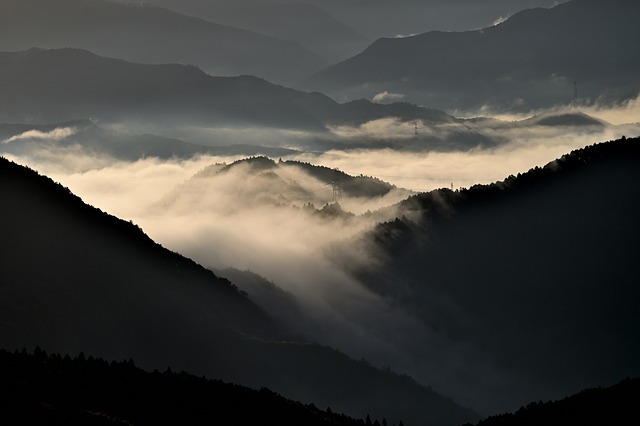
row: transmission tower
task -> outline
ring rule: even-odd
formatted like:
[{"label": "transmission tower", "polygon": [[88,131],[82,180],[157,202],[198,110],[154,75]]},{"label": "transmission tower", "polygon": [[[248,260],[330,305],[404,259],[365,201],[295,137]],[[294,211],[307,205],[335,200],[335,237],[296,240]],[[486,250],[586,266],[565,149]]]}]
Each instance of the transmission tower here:
[{"label": "transmission tower", "polygon": [[340,201],[342,199],[343,195],[342,189],[338,182],[334,181],[331,182],[333,193],[333,201],[336,202]]}]

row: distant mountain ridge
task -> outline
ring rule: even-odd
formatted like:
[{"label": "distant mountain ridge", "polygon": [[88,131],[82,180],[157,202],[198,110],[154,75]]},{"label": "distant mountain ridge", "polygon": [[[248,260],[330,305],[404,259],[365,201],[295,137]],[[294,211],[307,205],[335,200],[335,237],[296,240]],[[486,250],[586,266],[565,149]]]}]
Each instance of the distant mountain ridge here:
[{"label": "distant mountain ridge", "polygon": [[567,104],[575,100],[582,102],[613,102],[636,97],[640,91],[636,76],[640,71],[640,57],[633,41],[640,38],[640,31],[635,23],[640,17],[640,5],[634,0],[573,0],[548,9],[529,9],[516,14],[500,24],[480,30],[461,32],[429,32],[411,37],[379,39],[357,56],[323,70],[297,86],[305,89],[320,90],[341,101],[361,97],[370,98],[384,91],[401,94],[408,101],[449,111],[476,111],[485,106],[499,111],[512,110],[527,111],[559,104]]},{"label": "distant mountain ridge", "polygon": [[192,16],[198,16],[213,21],[287,40],[295,40],[316,54],[332,63],[345,59],[361,51],[370,41],[355,31],[317,5],[305,2],[290,2],[255,0],[217,0],[213,1],[193,0],[146,0],[148,2]]},{"label": "distant mountain ridge", "polygon": [[523,9],[542,6],[549,7],[558,3],[551,0],[496,0],[479,2],[475,0],[458,0],[454,3],[447,0],[431,0],[427,2],[411,0],[397,0],[393,2],[386,0],[298,0],[317,4],[370,38],[389,37],[423,33],[430,30],[453,31],[461,31],[484,27],[501,18],[507,17]]},{"label": "distant mountain ridge", "polygon": [[101,55],[142,63],[178,63],[198,66],[213,75],[232,76],[251,74],[279,83],[296,81],[329,64],[325,60],[310,52],[294,41],[287,41],[182,15],[162,8],[140,3],[126,5],[115,1],[95,0],[3,0],[0,6],[0,51],[18,51],[33,47],[50,48],[80,48],[93,51]]},{"label": "distant mountain ridge", "polygon": [[195,67],[174,64],[164,65],[145,65],[97,56],[87,51],[75,49],[63,49],[53,50],[31,49],[23,52],[0,53],[0,122],[60,122],[85,117],[107,121],[139,121],[161,125],[235,126],[244,125],[325,131],[327,125],[359,123],[390,116],[406,120],[422,119],[428,122],[444,123],[455,120],[445,113],[408,104],[379,105],[366,101],[340,104],[319,93],[307,93],[275,85],[253,76],[227,77],[211,77]]}]

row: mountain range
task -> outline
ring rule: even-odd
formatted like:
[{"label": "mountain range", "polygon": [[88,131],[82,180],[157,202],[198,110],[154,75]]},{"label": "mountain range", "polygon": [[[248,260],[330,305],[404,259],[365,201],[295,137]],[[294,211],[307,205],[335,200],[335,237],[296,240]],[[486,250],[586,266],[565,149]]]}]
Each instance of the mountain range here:
[{"label": "mountain range", "polygon": [[466,0],[458,0],[454,3],[446,0],[428,0],[424,1],[408,0],[397,0],[393,2],[381,0],[301,0],[299,2],[311,3],[327,11],[361,33],[372,39],[422,33],[433,30],[450,31],[461,31],[485,27],[494,22],[512,15],[520,10],[536,7],[550,7],[558,3],[552,0],[492,0],[488,1]]},{"label": "mountain range", "polygon": [[482,108],[498,111],[526,111],[573,102],[594,103],[610,103],[637,97],[640,90],[636,77],[640,70],[640,58],[633,42],[640,37],[636,22],[640,16],[640,5],[632,0],[573,0],[548,9],[539,8],[525,10],[496,25],[477,30],[461,32],[432,31],[404,38],[380,38],[358,55],[326,69],[295,86],[309,90],[319,90],[341,101],[362,97],[370,99],[381,93],[392,93],[407,101],[448,111],[478,111]]},{"label": "mountain range", "polygon": [[[203,17],[208,20],[285,40],[295,40],[312,52],[331,63],[339,62],[358,53],[371,42],[337,18],[315,4],[306,2],[255,0],[218,0],[214,1],[198,0],[147,0],[150,3],[191,16]],[[135,1],[128,0],[131,4]]]},{"label": "mountain range", "polygon": [[5,122],[59,122],[88,117],[106,122],[139,121],[165,126],[183,126],[196,125],[209,127],[243,125],[325,131],[328,124],[362,123],[389,116],[407,120],[421,120],[432,123],[453,122],[453,117],[439,111],[402,103],[383,105],[362,101],[340,104],[319,93],[307,93],[275,85],[261,79],[249,76],[231,77],[211,77],[194,66],[176,65],[147,65],[100,57],[84,50],[72,49],[45,50],[33,48],[26,51],[0,53],[0,73],[3,83],[0,87],[0,121]]},{"label": "mountain range", "polygon": [[[640,292],[635,265],[640,237],[640,138],[619,136],[638,130],[640,56],[638,52],[640,5],[636,0],[489,0],[234,0],[0,0],[0,153],[59,179],[90,202],[145,228],[88,205],[70,190],[33,170],[0,157],[0,384],[0,423],[24,411],[23,423],[103,424],[216,421],[211,414],[242,411],[236,423],[373,425],[369,417],[396,425],[458,426],[480,421],[480,416],[522,409],[482,420],[480,424],[614,423],[639,396],[635,377],[640,377]],[[351,174],[355,168],[417,188],[434,187],[433,182],[489,182],[500,169],[515,174],[495,183],[417,193],[364,174]],[[531,404],[622,381],[610,389],[589,390],[558,402]],[[537,158],[541,164],[575,147],[583,147],[524,173]],[[588,140],[619,139],[588,146]]]},{"label": "mountain range", "polygon": [[294,41],[285,40],[227,26],[184,15],[162,8],[146,4],[124,4],[114,1],[96,0],[3,0],[0,4],[0,51],[19,51],[34,47],[47,48],[79,48],[92,51],[100,55],[148,64],[175,63],[198,66],[212,75],[234,76],[249,74],[281,83],[296,81],[330,64]]}]

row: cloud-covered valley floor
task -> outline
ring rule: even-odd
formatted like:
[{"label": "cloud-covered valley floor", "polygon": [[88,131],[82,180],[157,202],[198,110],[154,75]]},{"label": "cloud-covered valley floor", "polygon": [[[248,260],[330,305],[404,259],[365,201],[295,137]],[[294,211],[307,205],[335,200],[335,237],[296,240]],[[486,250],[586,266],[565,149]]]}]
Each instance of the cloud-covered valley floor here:
[{"label": "cloud-covered valley floor", "polygon": [[[88,203],[139,225],[149,236],[166,247],[218,271],[231,268],[254,271],[294,297],[293,308],[280,316],[302,336],[339,348],[354,357],[407,374],[468,406],[480,410],[488,403],[481,395],[482,390],[501,386],[502,372],[477,348],[459,343],[437,332],[402,308],[374,293],[331,260],[335,248],[383,222],[404,214],[395,205],[415,192],[443,188],[460,188],[497,181],[545,164],[574,149],[597,142],[640,133],[640,125],[625,121],[604,126],[508,125],[491,121],[467,124],[496,143],[490,146],[475,146],[465,150],[395,150],[393,146],[375,147],[387,132],[405,132],[407,140],[413,138],[414,123],[390,120],[333,130],[341,139],[366,141],[360,148],[297,152],[256,166],[257,160],[234,163],[244,157],[203,155],[186,159],[143,158],[135,161],[122,161],[106,155],[97,156],[74,144],[58,148],[4,155],[62,183]],[[339,210],[331,209],[336,185],[302,166],[308,163],[364,179],[371,176],[372,185],[391,183],[386,190],[348,194],[343,192]],[[6,145],[42,138],[59,141],[72,136],[73,129],[56,129],[49,136],[39,133],[16,135],[4,141]],[[425,126],[419,130],[446,139],[446,128],[431,130]],[[362,259],[363,264],[374,259]]]}]

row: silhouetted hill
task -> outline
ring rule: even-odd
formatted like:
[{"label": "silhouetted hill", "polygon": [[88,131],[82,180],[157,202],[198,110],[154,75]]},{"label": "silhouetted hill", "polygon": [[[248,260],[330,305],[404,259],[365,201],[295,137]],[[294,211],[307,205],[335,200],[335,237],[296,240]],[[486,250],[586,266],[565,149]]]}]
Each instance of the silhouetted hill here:
[{"label": "silhouetted hill", "polygon": [[387,194],[396,187],[395,186],[374,177],[359,175],[361,176],[353,176],[334,168],[297,161],[290,160],[278,164],[284,167],[296,167],[326,184],[334,183],[338,184],[343,195],[354,197],[379,197]]},{"label": "silhouetted hill", "polygon": [[388,116],[409,120],[420,118],[428,122],[453,120],[444,113],[409,105],[377,105],[365,101],[354,104],[339,104],[319,93],[306,93],[275,85],[251,76],[231,77],[211,77],[194,66],[172,65],[145,65],[105,58],[77,49],[42,50],[31,49],[23,52],[0,53],[0,73],[3,83],[0,87],[0,119],[4,122],[60,122],[85,117],[107,121],[142,121],[161,124],[199,125],[208,127],[242,125],[321,130],[328,124],[360,123]]},{"label": "silhouetted hill", "polygon": [[553,426],[580,425],[597,425],[634,424],[640,420],[640,416],[637,409],[637,402],[640,397],[640,379],[626,379],[612,387],[588,389],[558,401],[531,403],[515,412],[492,416],[479,422],[477,426],[521,426],[546,425]]},{"label": "silhouetted hill", "polygon": [[8,153],[33,157],[44,151],[49,152],[71,147],[81,147],[87,155],[106,155],[118,159],[132,161],[148,157],[154,157],[163,159],[180,158],[184,159],[204,154],[215,155],[255,155],[286,156],[297,152],[290,149],[237,144],[230,146],[205,146],[150,134],[127,134],[103,128],[89,120],[75,120],[75,121],[53,124],[0,124],[0,153]]},{"label": "silhouetted hill", "polygon": [[[391,298],[420,317],[442,339],[448,339],[451,345],[465,345],[474,360],[460,391],[451,394],[461,401],[477,400],[476,405],[495,412],[511,408],[532,400],[556,398],[587,387],[640,375],[640,312],[637,308],[640,292],[637,282],[636,255],[640,237],[640,229],[636,224],[640,211],[640,139],[622,139],[577,150],[547,165],[491,185],[478,185],[455,192],[444,189],[414,196],[400,204],[407,217],[380,226],[363,241],[380,263],[356,268],[355,274],[374,291]],[[353,267],[348,249],[335,255],[343,263]],[[479,390],[462,395],[475,385]],[[483,371],[493,371],[483,378]]]},{"label": "silhouetted hill", "polygon": [[560,126],[583,127],[603,127],[607,125],[602,121],[583,113],[578,112],[578,113],[543,114],[535,116],[520,123],[522,125],[529,125],[531,124],[541,126]]},{"label": "silhouetted hill", "polygon": [[[159,208],[185,205],[205,211],[220,205],[219,194],[222,188],[228,188],[231,184],[234,190],[224,190],[226,200],[224,207],[230,211],[243,210],[258,206],[287,207],[307,205],[315,213],[315,205],[321,206],[335,201],[343,196],[354,199],[372,199],[389,195],[396,195],[401,200],[412,193],[373,177],[349,175],[339,170],[297,161],[275,161],[266,157],[252,157],[236,161],[226,166],[214,165],[208,166],[166,195],[160,203]],[[353,217],[351,213],[338,214],[341,208],[334,206],[334,209],[325,210],[325,214],[332,212],[344,218]]]},{"label": "silhouetted hill", "polygon": [[362,97],[370,98],[384,91],[406,95],[405,100],[449,111],[458,109],[475,111],[484,106],[505,110],[529,110],[559,104],[567,104],[573,100],[575,81],[580,101],[617,101],[637,96],[640,88],[636,77],[640,71],[640,57],[633,41],[640,38],[640,30],[635,24],[640,17],[640,4],[633,0],[573,0],[549,9],[530,9],[516,14],[501,24],[479,30],[463,32],[429,32],[411,37],[379,39],[359,55],[321,71],[296,87],[321,91],[341,101]]},{"label": "silhouetted hill", "polygon": [[72,359],[67,355],[63,357],[57,354],[48,355],[37,347],[33,355],[25,351],[12,353],[0,349],[0,375],[3,385],[0,395],[1,419],[5,424],[52,424],[83,425],[128,424],[144,425],[161,424],[210,424],[222,421],[226,424],[307,425],[364,425],[364,421],[333,413],[330,409],[324,411],[312,406],[289,400],[264,388],[259,391],[240,386],[197,377],[184,372],[174,373],[170,370],[147,372],[135,366],[133,361],[110,362],[82,354]]},{"label": "silhouetted hill", "polygon": [[305,77],[329,64],[294,41],[288,41],[210,22],[197,18],[185,16],[165,9],[139,3],[127,5],[115,1],[93,0],[3,0],[0,11],[0,50],[8,51],[23,50],[33,47],[50,48],[79,48],[89,50],[101,55],[144,63],[176,63],[197,65],[210,74],[229,76],[251,74],[277,82],[292,82]]},{"label": "silhouetted hill", "polygon": [[336,183],[340,185],[342,192],[346,195],[356,197],[377,197],[385,195],[390,191],[395,188],[395,186],[374,177],[364,176],[352,176],[338,169],[294,160],[280,161],[276,162],[266,157],[253,157],[234,162],[220,171],[223,173],[241,165],[249,165],[252,172],[260,172],[266,170],[291,169],[297,169],[318,180],[323,184],[327,184]]},{"label": "silhouetted hill", "polygon": [[172,368],[257,388],[265,386],[288,397],[362,417],[367,413],[391,420],[447,426],[475,419],[475,415],[409,378],[378,370],[363,362],[357,362],[330,348],[293,340],[234,286],[193,262],[154,243],[137,227],[86,205],[65,188],[35,172],[0,158],[0,268],[3,278],[0,287],[0,346],[11,350],[39,345],[55,352],[76,354],[83,352],[107,359],[134,359],[143,369]]},{"label": "silhouetted hill", "polygon": [[220,0],[214,1],[192,0],[149,0],[148,2],[192,16],[202,17],[209,20],[288,40],[295,40],[313,52],[333,63],[347,58],[359,52],[370,43],[367,39],[316,5],[303,2],[282,2],[259,0]]}]

